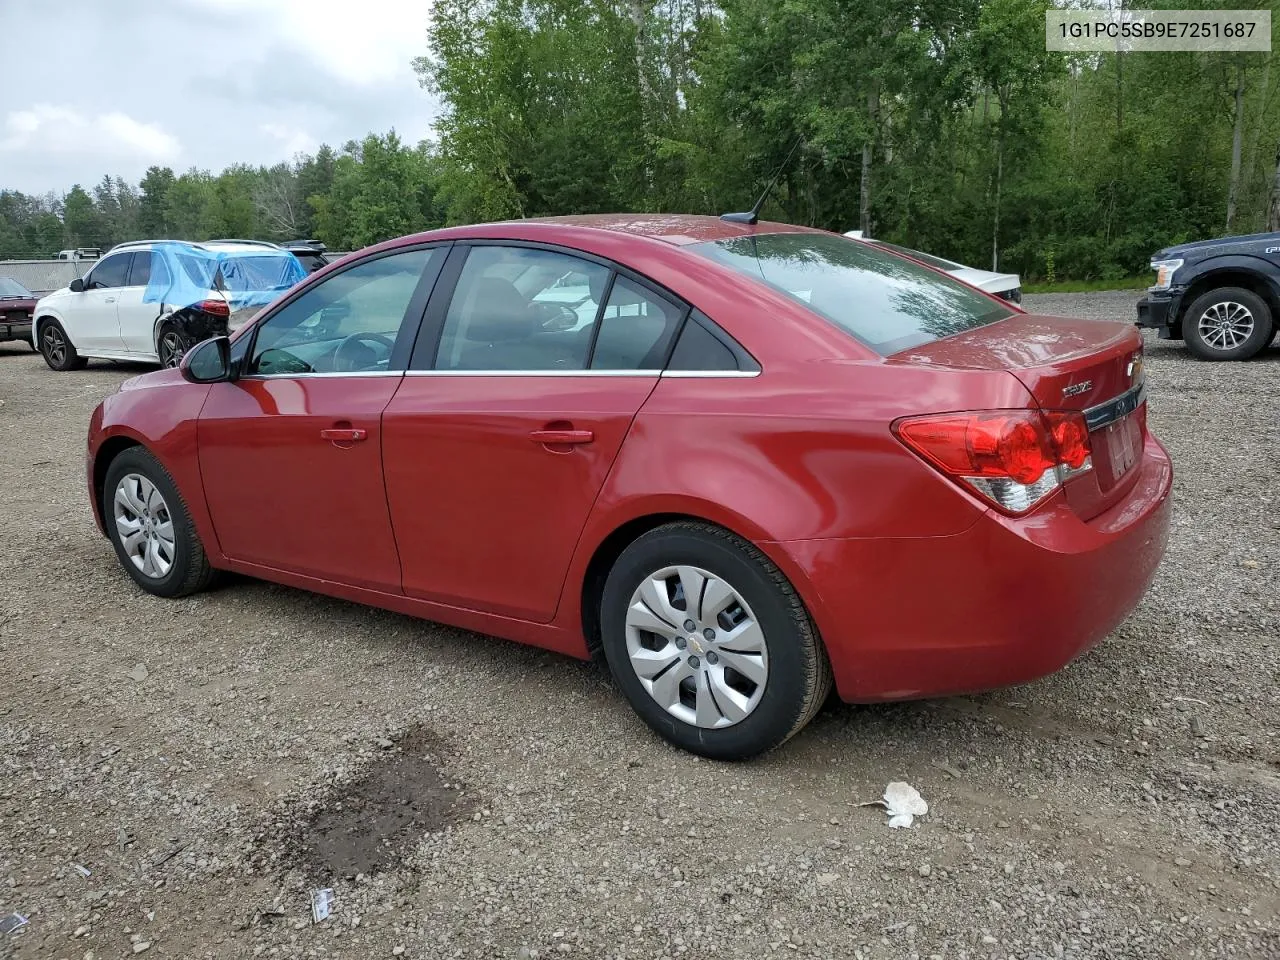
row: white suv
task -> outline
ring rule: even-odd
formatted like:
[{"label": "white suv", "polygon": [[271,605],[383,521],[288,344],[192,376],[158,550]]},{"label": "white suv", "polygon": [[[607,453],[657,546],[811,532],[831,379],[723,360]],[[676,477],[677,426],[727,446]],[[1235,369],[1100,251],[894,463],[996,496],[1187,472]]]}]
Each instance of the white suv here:
[{"label": "white suv", "polygon": [[[157,302],[145,296],[153,277],[153,263],[160,271],[166,259],[152,249],[164,244],[209,258],[225,256],[241,260],[294,258],[276,244],[258,241],[230,240],[178,245],[170,241],[131,242],[115,246],[96,262],[86,276],[41,299],[36,306],[31,341],[52,369],[62,371],[83,367],[86,358],[140,361],[176,367],[188,348],[208,337],[235,331],[280,291],[256,291],[239,290],[223,282],[220,268],[206,289],[201,283],[202,300],[181,304]],[[237,276],[251,275],[252,271],[237,271]]]}]

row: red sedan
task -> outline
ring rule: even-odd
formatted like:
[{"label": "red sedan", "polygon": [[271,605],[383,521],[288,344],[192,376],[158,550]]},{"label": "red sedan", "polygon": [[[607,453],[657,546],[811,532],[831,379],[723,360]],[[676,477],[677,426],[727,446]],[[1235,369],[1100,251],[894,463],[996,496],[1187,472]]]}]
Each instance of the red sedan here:
[{"label": "red sedan", "polygon": [[434,231],[377,245],[319,270],[236,333],[193,348],[181,367],[132,379],[94,411],[88,437],[88,486],[95,514],[127,573],[147,592],[173,598],[204,588],[216,570],[229,570],[585,657],[600,650],[633,708],[673,743],[714,758],[744,758],[780,744],[803,727],[834,687],[847,702],[946,695],[1029,681],[1059,668],[1110,632],[1140,600],[1164,552],[1169,515],[1170,458],[1146,427],[1141,338],[1130,325],[1032,316],[916,262],[857,240],[793,226],[698,217],[617,215],[492,224]]}]

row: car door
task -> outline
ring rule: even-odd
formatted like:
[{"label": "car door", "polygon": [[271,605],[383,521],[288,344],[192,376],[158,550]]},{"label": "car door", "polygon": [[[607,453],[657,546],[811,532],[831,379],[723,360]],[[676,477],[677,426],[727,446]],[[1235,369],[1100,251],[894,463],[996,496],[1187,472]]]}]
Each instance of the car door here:
[{"label": "car door", "polygon": [[154,335],[156,322],[161,312],[161,304],[155,302],[145,303],[143,297],[151,275],[152,255],[150,249],[132,253],[130,273],[126,284],[117,293],[117,312],[124,349],[142,356],[152,356],[157,353]]},{"label": "car door", "polygon": [[[536,246],[479,244],[456,246],[436,297],[432,301],[407,376],[383,415],[387,495],[400,552],[407,596],[539,622],[552,620],[570,560],[591,508],[639,408],[652,391],[686,308],[634,278],[620,276],[610,264]],[[543,295],[571,270],[584,275],[588,303],[566,304]],[[591,322],[580,326],[576,317],[594,310]],[[645,318],[625,315],[640,309]]]},{"label": "car door", "polygon": [[101,352],[117,354],[125,349],[121,336],[117,308],[120,292],[127,282],[132,253],[122,252],[109,255],[98,262],[84,279],[84,288],[80,293],[69,294],[70,298],[62,312],[65,331],[78,352],[90,355]]},{"label": "car door", "polygon": [[444,246],[392,250],[360,261],[305,288],[254,325],[237,380],[212,386],[198,422],[198,453],[206,498],[219,542],[227,556],[246,563],[367,588],[400,593],[401,572],[387,506],[383,472],[382,413],[400,382],[431,288],[447,253]]}]

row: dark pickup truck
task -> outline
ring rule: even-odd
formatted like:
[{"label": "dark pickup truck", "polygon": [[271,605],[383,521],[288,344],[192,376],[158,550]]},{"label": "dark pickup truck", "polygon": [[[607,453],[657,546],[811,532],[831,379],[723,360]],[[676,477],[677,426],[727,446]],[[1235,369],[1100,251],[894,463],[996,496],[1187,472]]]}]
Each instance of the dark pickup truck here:
[{"label": "dark pickup truck", "polygon": [[1154,254],[1150,263],[1157,274],[1156,282],[1138,304],[1137,326],[1157,328],[1162,339],[1183,339],[1192,352],[1205,360],[1243,360],[1260,353],[1274,338],[1280,313],[1280,233],[1264,233],[1188,243],[1166,248]]}]

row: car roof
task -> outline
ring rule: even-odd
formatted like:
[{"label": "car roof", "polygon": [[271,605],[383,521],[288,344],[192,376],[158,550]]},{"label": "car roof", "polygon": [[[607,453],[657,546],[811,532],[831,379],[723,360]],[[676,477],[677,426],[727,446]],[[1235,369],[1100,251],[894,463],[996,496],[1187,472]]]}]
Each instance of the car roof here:
[{"label": "car roof", "polygon": [[767,221],[748,224],[726,221],[714,216],[678,214],[640,214],[616,213],[534,218],[446,228],[405,237],[391,243],[395,245],[413,243],[424,239],[500,238],[507,228],[518,229],[521,234],[546,231],[548,241],[558,232],[586,230],[625,234],[659,241],[676,246],[729,239],[742,236],[794,232],[827,233],[813,228]]},{"label": "car roof", "polygon": [[218,239],[200,242],[165,240],[130,241],[117,244],[109,249],[107,254],[151,249],[156,243],[184,243],[197,249],[231,252],[251,252],[255,250],[277,250],[284,249],[275,244],[267,241],[238,239]]}]

